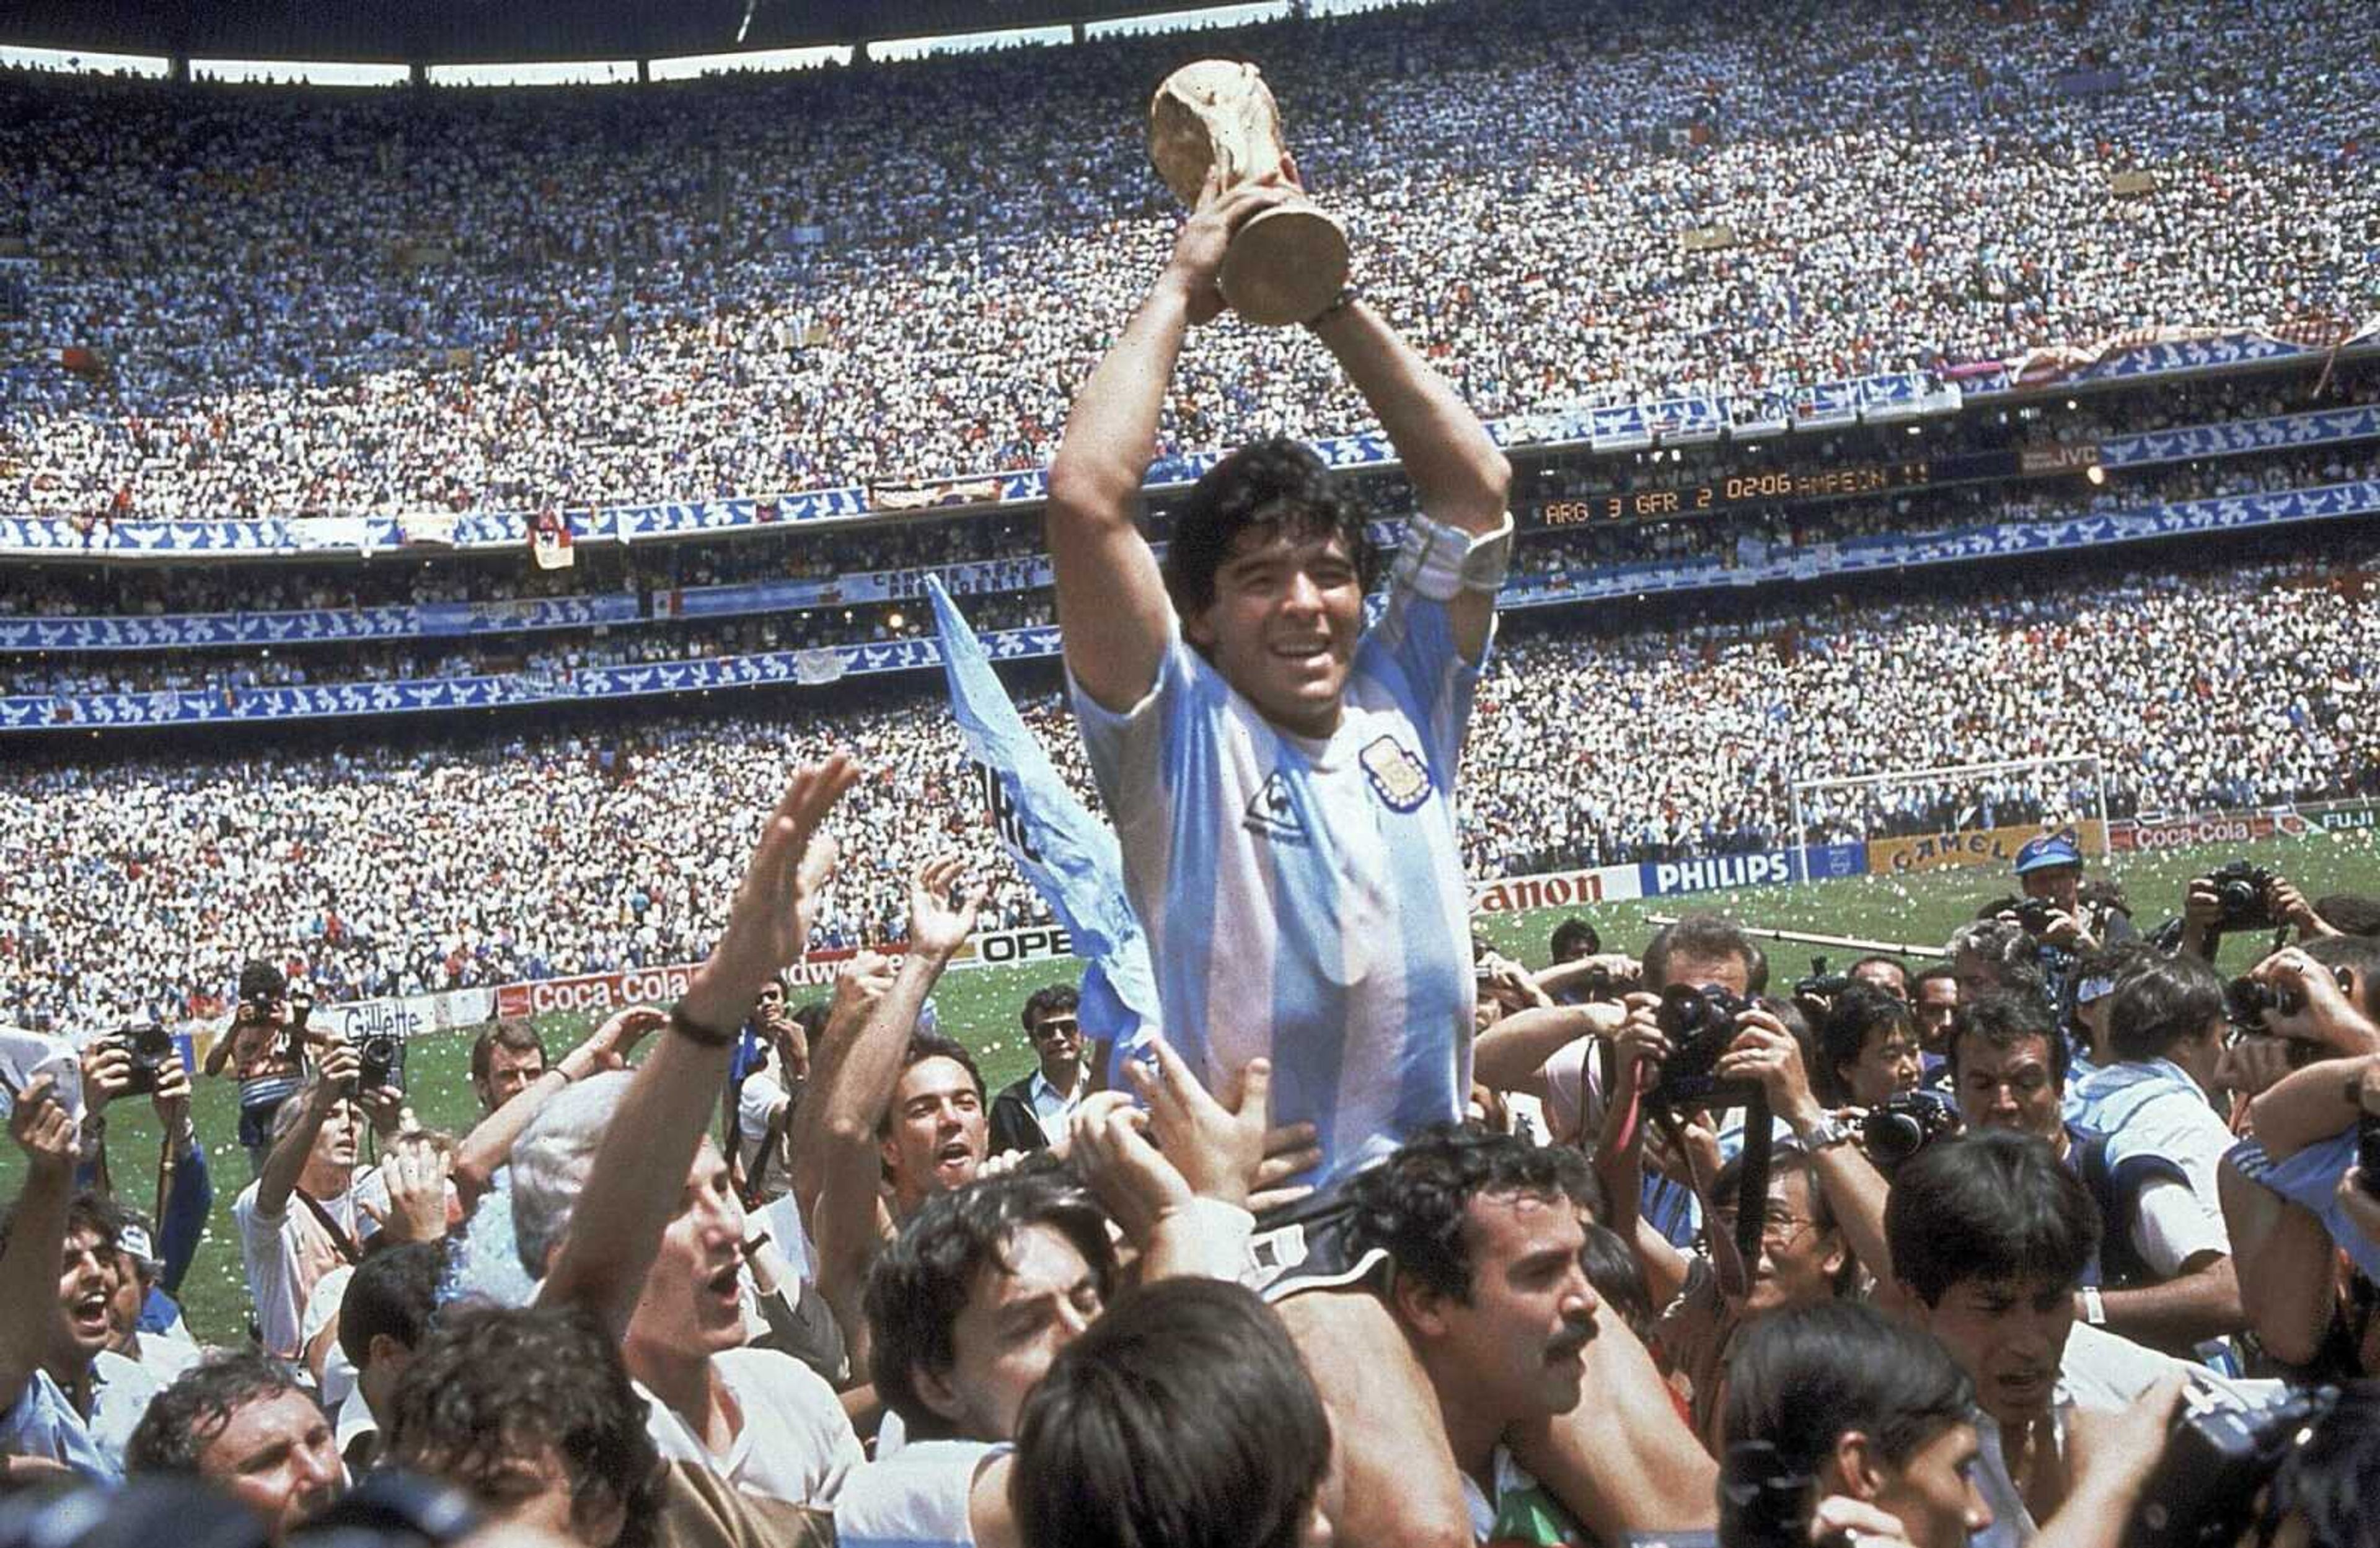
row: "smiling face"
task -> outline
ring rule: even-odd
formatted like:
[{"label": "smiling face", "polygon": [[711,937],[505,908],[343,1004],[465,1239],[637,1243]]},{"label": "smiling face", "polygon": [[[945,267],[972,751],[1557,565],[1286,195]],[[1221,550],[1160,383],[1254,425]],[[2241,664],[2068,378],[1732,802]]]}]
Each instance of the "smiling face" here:
[{"label": "smiling face", "polygon": [[63,1246],[58,1286],[59,1317],[53,1333],[57,1361],[77,1373],[110,1345],[115,1336],[114,1308],[121,1288],[119,1274],[120,1255],[96,1232],[86,1228],[70,1230]]},{"label": "smiling face", "polygon": [[1103,1302],[1095,1270],[1063,1232],[1046,1225],[1024,1226],[1008,1240],[1002,1261],[987,1262],[978,1273],[965,1305],[952,1324],[953,1366],[945,1372],[915,1371],[919,1397],[963,1438],[994,1442],[1013,1439],[1023,1403],[1047,1373],[1052,1361],[1099,1317]]},{"label": "smiling face", "polygon": [[[1831,1299],[1847,1255],[1838,1229],[1820,1227],[1805,1167],[1781,1167],[1770,1176],[1759,1256],[1755,1263],[1742,1311],[1747,1318]],[[1723,1230],[1733,1232],[1736,1217],[1733,1207],[1724,1204],[1713,1210],[1714,1222]]]},{"label": "smiling face", "polygon": [[1297,734],[1324,738],[1336,729],[1362,622],[1363,587],[1356,560],[1336,530],[1322,536],[1293,538],[1271,526],[1250,526],[1233,540],[1216,574],[1213,601],[1184,623],[1184,636],[1210,657],[1222,677],[1269,721]]},{"label": "smiling face", "polygon": [[1583,1350],[1595,1335],[1598,1303],[1584,1269],[1585,1230],[1579,1207],[1568,1198],[1507,1193],[1476,1196],[1467,1204],[1464,1228],[1471,1266],[1468,1301],[1424,1292],[1407,1294],[1404,1310],[1423,1342],[1433,1379],[1459,1385],[1465,1408],[1508,1423],[1566,1413],[1580,1400],[1585,1367]]},{"label": "smiling face", "polygon": [[2025,1425],[2046,1418],[2053,1403],[2064,1349],[2073,1324],[2072,1286],[2061,1280],[1970,1280],[1952,1284],[1936,1306],[1914,1302],[1919,1322],[1945,1344],[1975,1383],[1979,1406],[2004,1427]]},{"label": "smiling face", "polygon": [[898,1209],[905,1215],[926,1197],[972,1181],[987,1150],[987,1120],[981,1094],[967,1069],[953,1059],[935,1055],[917,1061],[903,1072],[891,1103],[888,1131],[882,1145],[883,1159],[892,1175]]},{"label": "smiling face", "polygon": [[743,1262],[744,1213],[730,1183],[725,1161],[706,1137],[690,1169],[677,1213],[670,1221],[631,1319],[625,1346],[632,1371],[650,1367],[658,1353],[679,1358],[708,1355],[740,1347],[745,1341],[740,1277]]}]

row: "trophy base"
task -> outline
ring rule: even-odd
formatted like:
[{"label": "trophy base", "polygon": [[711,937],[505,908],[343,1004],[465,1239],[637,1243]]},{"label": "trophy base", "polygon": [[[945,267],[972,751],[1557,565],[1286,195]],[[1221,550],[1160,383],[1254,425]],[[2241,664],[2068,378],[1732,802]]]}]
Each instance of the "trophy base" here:
[{"label": "trophy base", "polygon": [[1333,303],[1346,284],[1350,253],[1345,232],[1338,222],[1309,206],[1293,205],[1265,212],[1251,218],[1233,236],[1217,278],[1225,301],[1245,321],[1260,326],[1287,326],[1311,320]]}]

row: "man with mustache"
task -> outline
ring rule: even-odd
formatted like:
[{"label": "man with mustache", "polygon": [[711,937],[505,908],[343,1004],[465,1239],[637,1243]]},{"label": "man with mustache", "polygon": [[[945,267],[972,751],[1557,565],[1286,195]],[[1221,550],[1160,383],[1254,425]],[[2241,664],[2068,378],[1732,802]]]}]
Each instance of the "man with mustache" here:
[{"label": "man with mustache", "polygon": [[1478,1541],[1548,1543],[1587,1542],[1575,1511],[1520,1468],[1506,1444],[1510,1432],[1568,1413],[1579,1404],[1587,1375],[1585,1352],[1597,1333],[1598,1300],[1588,1282],[1582,1255],[1595,1184],[1583,1156],[1566,1147],[1547,1147],[1475,1128],[1440,1127],[1423,1132],[1354,1183],[1357,1240],[1386,1252],[1391,1265],[1385,1300],[1413,1348],[1439,1406]]}]

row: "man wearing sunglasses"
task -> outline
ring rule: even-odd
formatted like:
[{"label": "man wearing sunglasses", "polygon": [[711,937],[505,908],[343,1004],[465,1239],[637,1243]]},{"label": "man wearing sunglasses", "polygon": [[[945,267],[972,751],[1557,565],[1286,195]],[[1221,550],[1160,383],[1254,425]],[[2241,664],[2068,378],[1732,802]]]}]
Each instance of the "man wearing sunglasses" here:
[{"label": "man wearing sunglasses", "polygon": [[1039,988],[1027,1000],[1020,1018],[1038,1059],[1038,1069],[998,1093],[990,1116],[990,1152],[994,1155],[1046,1149],[1052,1137],[1064,1133],[1074,1110],[1079,1106],[1088,1087],[1078,1016],[1078,996],[1075,987],[1060,985]]}]

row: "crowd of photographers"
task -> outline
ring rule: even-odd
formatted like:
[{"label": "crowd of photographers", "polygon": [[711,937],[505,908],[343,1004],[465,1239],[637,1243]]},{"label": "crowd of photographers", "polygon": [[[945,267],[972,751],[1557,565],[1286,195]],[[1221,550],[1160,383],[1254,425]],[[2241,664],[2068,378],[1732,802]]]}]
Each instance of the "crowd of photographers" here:
[{"label": "crowd of photographers", "polygon": [[[1310,1126],[1271,1127],[1266,1061],[1213,1093],[1169,1049],[1112,1060],[1062,984],[1021,1006],[1034,1068],[998,1092],[932,1018],[930,995],[975,926],[983,884],[948,855],[914,869],[898,958],[862,952],[812,1004],[783,988],[865,825],[846,823],[861,771],[840,756],[802,770],[769,818],[705,965],[675,1010],[621,1010],[566,1049],[518,1021],[484,1026],[470,1050],[476,1120],[450,1134],[419,1123],[394,1039],[327,1036],[275,967],[256,961],[197,1072],[165,1042],[111,1036],[35,1065],[11,1044],[8,1129],[24,1177],[0,1235],[0,1542],[140,1542],[171,1519],[212,1543],[513,1542],[586,1544],[1300,1544],[1326,1542],[1341,1511],[1331,1421],[1283,1324],[1256,1294],[1255,1218],[1295,1205],[1318,1153]],[[2371,1548],[2380,1263],[2380,899],[2316,898],[2245,860],[2192,880],[2168,920],[2085,869],[2071,836],[2044,832],[1932,959],[1877,954],[1791,979],[1734,920],[1691,913],[1622,954],[1573,916],[1531,967],[1480,946],[1471,1120],[1422,1132],[1356,1181],[1351,1230],[1386,1266],[1371,1283],[1439,1399],[1415,1423],[1452,1448],[1469,1519],[1412,1522],[1411,1542],[1610,1543],[1715,1530],[1727,1548],[2272,1543]],[[219,1178],[232,1203],[249,1325],[191,1327],[176,1300],[196,1255]],[[1600,1459],[1583,1473],[1531,1474],[1548,1422],[1592,1413]],[[106,1132],[111,1111],[152,1103],[168,1143],[155,1184]],[[237,1134],[192,1131],[192,1079],[237,1082]]]},{"label": "crowd of photographers", "polygon": [[[235,516],[702,499],[1045,463],[1068,398],[1133,299],[1122,281],[1162,250],[1175,215],[1142,150],[1150,85],[1197,50],[1242,51],[1264,63],[1305,173],[1353,231],[1362,281],[1488,416],[1703,387],[1739,393],[2015,356],[2144,327],[2325,327],[2371,316],[2370,17],[2307,0],[2258,6],[2104,5],[2050,18],[2011,7],[1774,6],[1742,12],[1468,0],[1402,13],[762,79],[540,93],[357,93],[0,79],[0,226],[39,261],[0,337],[10,366],[0,505],[75,515]],[[1369,417],[1318,351],[1293,333],[1225,329],[1201,343],[1166,414],[1165,444],[1193,451],[1279,430],[1309,436],[1355,429]],[[1682,236],[1726,227],[1733,246],[1688,252]],[[2119,198],[2110,181],[2135,173],[2153,190]]]}]

